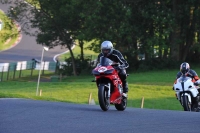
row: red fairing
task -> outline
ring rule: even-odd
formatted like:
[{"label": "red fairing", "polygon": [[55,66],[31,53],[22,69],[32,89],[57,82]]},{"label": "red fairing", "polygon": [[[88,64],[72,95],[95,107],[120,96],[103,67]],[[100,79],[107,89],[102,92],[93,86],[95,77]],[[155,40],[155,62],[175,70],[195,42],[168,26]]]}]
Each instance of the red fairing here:
[{"label": "red fairing", "polygon": [[114,69],[113,66],[98,66],[93,70],[93,74],[95,75],[97,85],[97,87],[100,82],[109,81],[111,81],[111,85],[110,98],[110,103],[113,104],[120,104],[121,102],[122,96],[122,92],[119,91],[119,86],[122,86],[122,82],[119,77],[118,74],[117,70]]}]

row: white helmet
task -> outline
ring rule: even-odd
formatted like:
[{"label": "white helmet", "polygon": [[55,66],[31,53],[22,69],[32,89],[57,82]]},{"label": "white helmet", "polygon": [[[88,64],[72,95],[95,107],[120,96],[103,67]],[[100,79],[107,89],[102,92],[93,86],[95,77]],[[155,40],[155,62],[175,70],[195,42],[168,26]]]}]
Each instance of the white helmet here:
[{"label": "white helmet", "polygon": [[101,51],[104,56],[110,56],[108,55],[112,54],[113,50],[113,44],[109,41],[104,41],[101,45]]},{"label": "white helmet", "polygon": [[185,62],[183,62],[180,66],[180,72],[183,74],[187,74],[190,69],[190,67],[189,63]]}]

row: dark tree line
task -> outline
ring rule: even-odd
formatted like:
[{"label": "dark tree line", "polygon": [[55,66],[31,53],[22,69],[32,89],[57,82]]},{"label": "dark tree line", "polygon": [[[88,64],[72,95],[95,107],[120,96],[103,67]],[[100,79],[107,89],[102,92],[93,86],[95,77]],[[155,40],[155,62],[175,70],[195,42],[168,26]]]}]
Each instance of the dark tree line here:
[{"label": "dark tree line", "polygon": [[[120,50],[128,61],[131,68],[136,70],[141,68],[148,69],[158,68],[173,67],[174,62],[180,62],[185,61],[195,63],[199,61],[200,55],[200,0],[127,0],[47,0],[29,0],[30,5],[20,0],[15,0],[16,5],[11,8],[9,16],[24,24],[24,30],[26,31],[29,26],[38,29],[34,33],[37,37],[37,41],[39,44],[46,45],[52,48],[55,46],[60,45],[65,46],[69,48],[73,64],[74,72],[76,75],[76,69],[75,71],[76,64],[74,60],[75,58],[70,47],[74,44],[74,40],[78,40],[81,51],[81,60],[84,60],[84,42],[93,40],[95,42],[88,48],[96,52],[100,52],[100,45],[103,40],[111,40],[116,48]],[[143,55],[143,60],[139,60],[138,55]]]}]

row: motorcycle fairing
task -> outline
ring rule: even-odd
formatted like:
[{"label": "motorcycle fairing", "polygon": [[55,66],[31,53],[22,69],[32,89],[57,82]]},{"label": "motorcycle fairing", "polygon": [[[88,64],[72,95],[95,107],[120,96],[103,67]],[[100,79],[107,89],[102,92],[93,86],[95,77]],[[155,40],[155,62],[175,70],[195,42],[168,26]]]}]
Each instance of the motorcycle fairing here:
[{"label": "motorcycle fairing", "polygon": [[[96,79],[97,86],[102,83],[104,84],[106,83],[110,83],[112,84],[110,88],[110,103],[113,104],[119,104],[121,103],[122,95],[121,90],[119,90],[119,86],[118,85],[122,86],[122,83],[118,75],[118,74],[117,70],[114,69],[112,65],[113,63],[113,61],[105,57],[101,57],[100,59],[100,63],[97,66],[97,67],[91,72],[95,75]],[[105,81],[106,80],[108,81]]]},{"label": "motorcycle fairing", "polygon": [[123,98],[122,97],[119,90],[118,89],[118,85],[119,83],[121,87],[122,85],[122,83],[118,76],[114,76],[106,75],[108,76],[103,76],[103,78],[104,79],[101,79],[102,76],[96,76],[96,81],[97,85],[101,84],[102,81],[101,80],[103,80],[105,83],[105,78],[107,80],[106,82],[110,83],[109,82],[109,80],[112,84],[110,88],[106,87],[109,85],[108,84],[104,85],[106,88],[110,89],[110,103],[113,104],[119,104],[121,103],[121,99],[119,98]]},{"label": "motorcycle fairing", "polygon": [[[175,90],[177,94],[178,100],[180,100],[180,95],[181,93],[181,96],[184,91],[186,95],[186,92],[189,96],[190,92],[192,96],[195,97],[198,95],[198,91],[196,87],[192,81],[193,80],[189,77],[183,76],[181,76],[174,85],[174,90]],[[181,84],[184,84],[184,88],[183,90],[183,85]]]},{"label": "motorcycle fairing", "polygon": [[108,67],[102,66],[98,66],[91,72],[95,75],[99,75],[106,74],[112,74],[113,73],[115,69],[111,66],[106,66]]}]

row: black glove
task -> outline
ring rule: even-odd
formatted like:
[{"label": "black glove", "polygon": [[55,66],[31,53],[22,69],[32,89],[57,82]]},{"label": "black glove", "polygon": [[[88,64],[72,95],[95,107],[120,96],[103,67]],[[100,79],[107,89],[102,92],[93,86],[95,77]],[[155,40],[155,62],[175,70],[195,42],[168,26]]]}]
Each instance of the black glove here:
[{"label": "black glove", "polygon": [[124,69],[124,66],[123,65],[119,65],[118,68],[120,69]]},{"label": "black glove", "polygon": [[113,65],[114,69],[119,70],[121,70],[121,66],[119,65]]},{"label": "black glove", "polygon": [[174,87],[172,87],[172,90],[174,90]]},{"label": "black glove", "polygon": [[194,82],[194,85],[197,86],[200,84],[198,82]]},{"label": "black glove", "polygon": [[126,67],[126,65],[124,64],[120,64],[119,67],[121,69],[125,69]]}]

